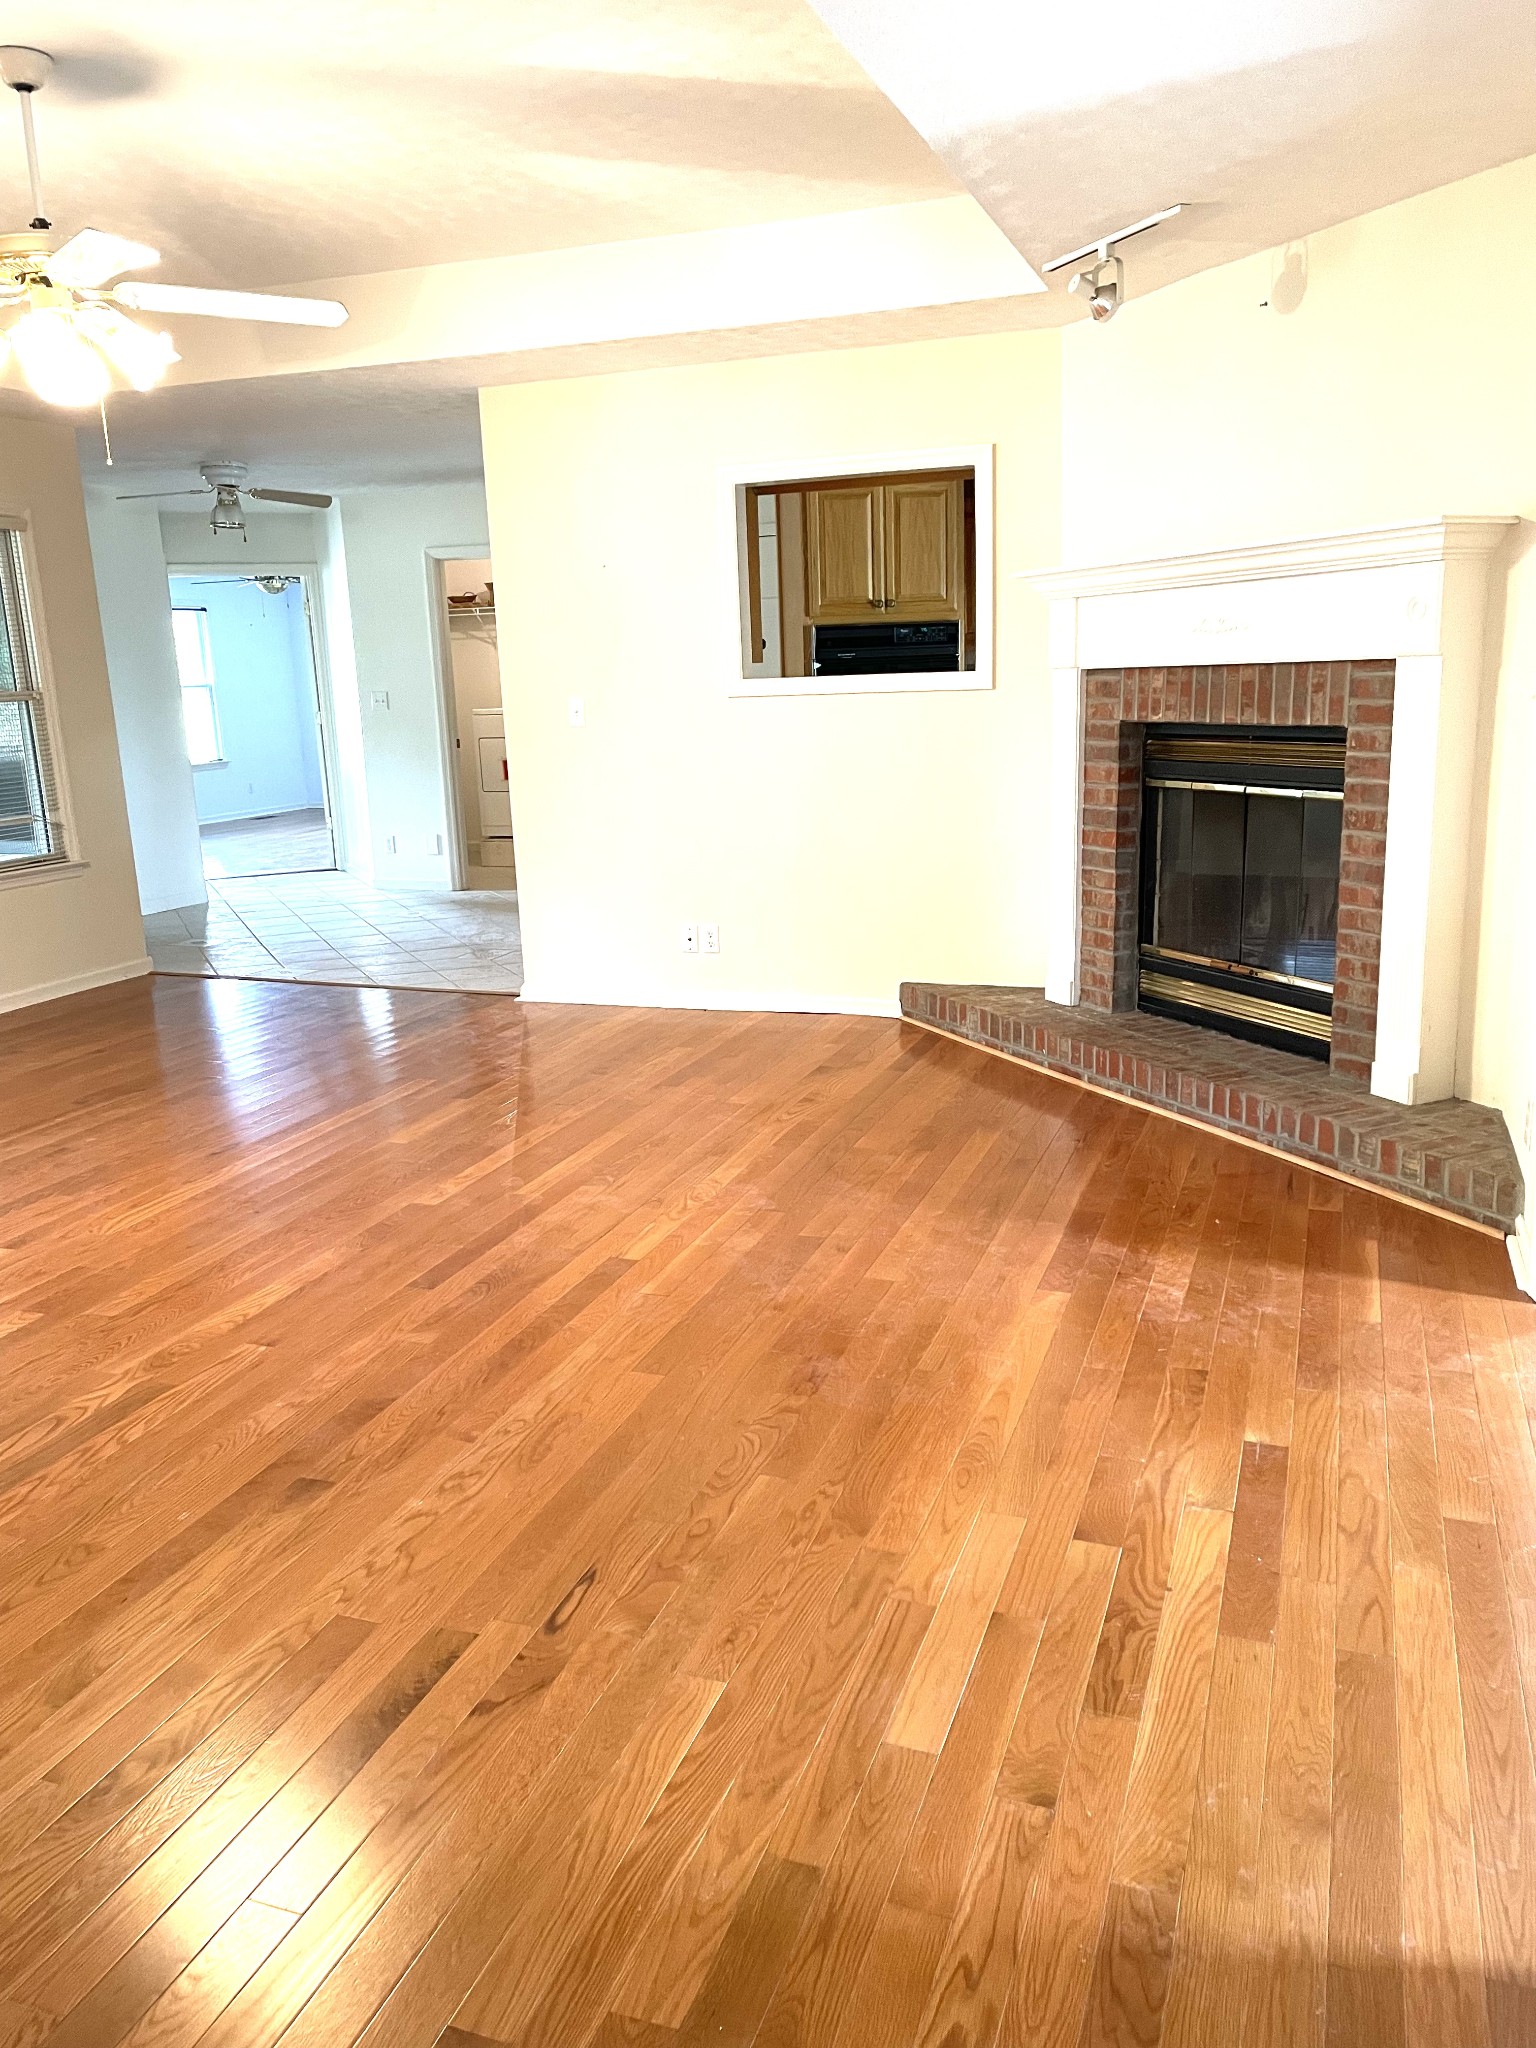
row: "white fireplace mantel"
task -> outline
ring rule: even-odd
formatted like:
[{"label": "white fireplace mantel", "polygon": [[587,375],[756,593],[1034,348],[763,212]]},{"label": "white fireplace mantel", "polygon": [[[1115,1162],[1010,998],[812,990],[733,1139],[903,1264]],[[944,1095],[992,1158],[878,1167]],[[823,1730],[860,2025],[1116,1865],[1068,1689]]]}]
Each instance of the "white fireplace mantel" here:
[{"label": "white fireplace mantel", "polygon": [[1055,1002],[1076,1004],[1078,985],[1084,672],[1093,669],[1392,659],[1397,666],[1389,792],[1374,1093],[1410,1104],[1456,1094],[1469,843],[1477,810],[1477,737],[1485,696],[1484,632],[1490,560],[1519,521],[1513,516],[1446,517],[1409,525],[1287,540],[1261,546],[1025,574],[1050,599],[1050,660],[1052,672],[1050,939],[1046,993]]}]

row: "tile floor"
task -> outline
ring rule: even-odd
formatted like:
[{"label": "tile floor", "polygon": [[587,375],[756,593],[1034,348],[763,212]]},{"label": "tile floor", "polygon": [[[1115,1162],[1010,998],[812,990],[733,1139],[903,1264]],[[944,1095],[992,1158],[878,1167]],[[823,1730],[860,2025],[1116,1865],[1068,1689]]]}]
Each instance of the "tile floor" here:
[{"label": "tile floor", "polygon": [[333,870],[325,873],[210,879],[208,911],[168,911],[145,917],[146,944],[157,973],[453,990],[516,994],[523,978],[517,895],[512,890],[440,892],[379,888]]},{"label": "tile floor", "polygon": [[333,842],[323,809],[311,809],[267,817],[203,824],[200,833],[204,872],[209,879],[327,870],[334,868]]}]

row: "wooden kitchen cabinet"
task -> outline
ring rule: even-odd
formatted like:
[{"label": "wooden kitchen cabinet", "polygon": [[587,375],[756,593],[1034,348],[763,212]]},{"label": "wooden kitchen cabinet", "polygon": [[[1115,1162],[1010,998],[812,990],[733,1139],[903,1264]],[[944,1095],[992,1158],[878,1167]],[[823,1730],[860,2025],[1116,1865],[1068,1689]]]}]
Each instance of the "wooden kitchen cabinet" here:
[{"label": "wooden kitchen cabinet", "polygon": [[963,615],[964,577],[964,511],[961,479],[894,480],[883,485],[885,600],[883,610],[892,617],[927,620],[960,619]]},{"label": "wooden kitchen cabinet", "polygon": [[808,618],[814,623],[862,621],[883,607],[886,527],[883,485],[857,481],[847,486],[825,486],[805,491],[805,535]]},{"label": "wooden kitchen cabinet", "polygon": [[964,483],[961,477],[912,476],[812,486],[804,490],[807,617],[812,624],[863,622],[875,617],[932,621],[964,619]]}]

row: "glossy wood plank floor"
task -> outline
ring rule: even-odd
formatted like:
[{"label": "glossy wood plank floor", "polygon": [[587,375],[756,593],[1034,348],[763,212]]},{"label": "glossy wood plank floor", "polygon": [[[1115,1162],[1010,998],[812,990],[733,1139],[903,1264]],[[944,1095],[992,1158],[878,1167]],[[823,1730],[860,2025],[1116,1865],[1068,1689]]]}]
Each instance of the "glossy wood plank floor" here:
[{"label": "glossy wood plank floor", "polygon": [[0,1020],[0,2048],[517,2045],[521,2048],[856,2048],[1297,2043],[1485,2048],[1536,2042],[1536,1322],[1492,1241],[1125,1106],[882,1021],[538,1009],[463,996],[162,980]]}]

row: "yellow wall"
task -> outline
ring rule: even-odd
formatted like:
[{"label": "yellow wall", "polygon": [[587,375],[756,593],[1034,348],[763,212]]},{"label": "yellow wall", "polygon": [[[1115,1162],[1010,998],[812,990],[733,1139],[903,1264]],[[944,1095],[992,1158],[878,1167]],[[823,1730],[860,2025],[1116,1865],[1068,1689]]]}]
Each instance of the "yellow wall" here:
[{"label": "yellow wall", "polygon": [[[1033,982],[1043,976],[1044,606],[1011,572],[1057,559],[1058,341],[1051,334],[964,339],[500,388],[481,395],[529,995],[618,1001],[892,1009],[903,976]],[[994,691],[757,699],[728,697],[730,643],[722,630],[721,470],[811,457],[974,444],[996,444],[998,686]],[[722,928],[718,957],[685,954],[679,928],[705,920]],[[584,698],[585,725],[568,722],[570,696]]]},{"label": "yellow wall", "polygon": [[142,928],[72,420],[7,417],[0,421],[0,508],[28,519],[37,565],[41,616],[50,654],[55,692],[50,721],[72,794],[78,852],[84,871],[42,880],[0,879],[0,1010],[146,971]]},{"label": "yellow wall", "polygon": [[[1235,263],[1132,303],[1109,325],[501,388],[482,395],[530,993],[615,1000],[888,1006],[902,977],[1038,983],[1044,975],[1045,650],[1039,601],[1011,572],[1059,561],[1109,561],[1460,513],[1536,513],[1536,269],[1518,260],[1536,228],[1536,159],[1465,181],[1312,238],[1306,292],[1291,312],[1264,309],[1280,255]],[[719,635],[719,470],[810,453],[988,441],[998,445],[998,689],[994,695],[733,701]],[[1536,802],[1536,528],[1525,526],[1495,571],[1494,664],[1481,743],[1491,801],[1478,822],[1461,1083],[1522,1133],[1536,1085]],[[706,918],[722,924],[719,959],[683,955],[677,926]],[[586,697],[586,727],[568,725],[570,695]]]},{"label": "yellow wall", "polygon": [[[1428,194],[1310,238],[1306,291],[1294,312],[1265,310],[1279,255],[1232,264],[1130,304],[1111,325],[1069,329],[1063,341],[1063,550],[1067,561],[1111,560],[1407,521],[1449,512],[1536,515],[1536,273],[1523,257],[1536,234],[1536,158]],[[1500,1107],[1519,1141],[1536,1083],[1536,803],[1536,527],[1526,524],[1494,571],[1493,660],[1482,745],[1490,804],[1476,836],[1469,1013],[1462,1032],[1461,1090]],[[1527,1183],[1536,1182],[1536,1162],[1526,1153]]]}]

